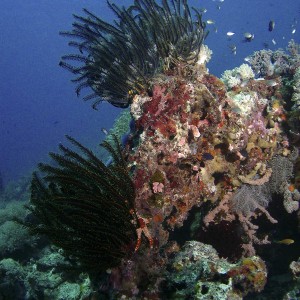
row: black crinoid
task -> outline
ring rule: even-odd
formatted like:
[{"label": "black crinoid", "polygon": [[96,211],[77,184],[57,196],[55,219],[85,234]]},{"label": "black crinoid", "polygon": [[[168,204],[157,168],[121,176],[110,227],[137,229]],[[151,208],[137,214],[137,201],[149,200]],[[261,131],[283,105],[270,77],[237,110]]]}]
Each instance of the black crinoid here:
[{"label": "black crinoid", "polygon": [[127,170],[120,146],[115,136],[115,147],[105,142],[101,144],[111,153],[114,162],[107,166],[88,149],[72,138],[67,137],[75,147],[79,149],[81,154],[60,144],[61,154],[50,153],[51,158],[55,161],[56,165],[38,164],[43,176],[34,173],[31,188],[31,202],[28,207],[37,221],[33,222],[22,223],[34,234],[47,236],[55,245],[63,249],[65,255],[71,262],[74,268],[90,272],[100,272],[118,265],[123,257],[131,253],[132,244],[136,242],[136,229],[134,223],[136,216],[134,212],[134,201],[135,195],[133,183]]},{"label": "black crinoid", "polygon": [[[83,99],[85,100],[94,99],[93,108],[96,108],[99,103],[104,100],[118,107],[128,107],[133,94],[147,90],[151,77],[164,69],[172,68],[175,62],[181,61],[191,63],[196,60],[202,43],[207,34],[205,30],[205,25],[202,21],[200,12],[193,8],[193,16],[186,0],[162,0],[160,5],[154,0],[135,0],[133,5],[128,8],[119,7],[114,4],[107,2],[111,10],[116,14],[117,18],[111,25],[84,8],[85,16],[74,15],[75,20],[72,31],[63,32],[59,34],[75,39],[68,44],[77,48],[80,53],[63,56],[60,64],[78,76],[72,81],[78,84],[76,91],[78,96],[83,88],[90,87],[94,92]],[[76,61],[75,65],[71,65],[68,61]]]}]

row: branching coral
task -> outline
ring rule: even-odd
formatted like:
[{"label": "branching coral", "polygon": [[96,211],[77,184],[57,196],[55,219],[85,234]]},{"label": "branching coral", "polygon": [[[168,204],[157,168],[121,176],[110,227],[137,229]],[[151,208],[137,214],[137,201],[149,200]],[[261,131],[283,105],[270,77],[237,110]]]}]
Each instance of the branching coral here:
[{"label": "branching coral", "polygon": [[221,219],[230,222],[238,218],[248,239],[248,243],[241,245],[244,249],[244,254],[253,255],[255,251],[253,244],[269,244],[268,235],[261,239],[256,236],[256,232],[259,227],[251,222],[261,213],[272,223],[277,223],[277,220],[273,218],[267,210],[267,208],[275,193],[283,196],[283,206],[288,213],[299,210],[299,205],[300,195],[297,189],[290,189],[290,182],[292,175],[293,167],[293,163],[296,159],[299,152],[295,149],[291,153],[289,157],[279,156],[274,156],[269,163],[269,169],[267,169],[264,176],[260,178],[256,178],[249,180],[242,176],[238,178],[244,183],[233,193],[228,193],[212,211],[208,213],[204,219],[205,226],[208,226],[217,219],[217,216],[223,215]]},{"label": "branching coral", "polygon": [[54,244],[63,249],[66,257],[71,258],[73,266],[90,272],[94,271],[99,272],[118,265],[123,257],[128,253],[130,244],[136,239],[136,229],[133,221],[135,217],[133,204],[135,196],[134,188],[120,150],[120,146],[115,139],[117,150],[107,143],[102,144],[112,155],[115,163],[106,167],[91,151],[69,136],[68,138],[84,155],[78,153],[62,145],[59,146],[63,154],[49,153],[58,166],[40,164],[39,169],[46,174],[41,180],[36,173],[33,177],[31,189],[31,204],[28,208],[37,220],[37,224],[28,222],[20,222],[31,230],[32,234],[46,235]]},{"label": "branching coral", "polygon": [[280,49],[275,51],[267,50],[263,50],[257,51],[245,59],[248,63],[249,62],[255,73],[261,76],[268,76],[289,74],[293,74],[296,68],[300,66],[300,53],[299,44],[296,44],[294,40],[291,40],[288,45],[287,49],[289,53],[287,53]]},{"label": "branching coral", "polygon": [[293,152],[291,153],[290,157],[277,156],[272,159],[270,163],[273,171],[269,184],[271,192],[275,193],[279,193],[283,195],[283,203],[285,208],[288,213],[299,210],[299,194],[298,190],[294,190],[289,188],[291,179],[293,174],[294,163],[298,156],[298,149],[295,148]]},{"label": "branching coral", "polygon": [[[270,188],[271,192],[283,193],[283,186],[290,181],[291,178],[293,174],[293,162],[287,157],[280,156],[276,156],[271,160],[270,164],[272,169],[272,175],[270,179]],[[298,153],[298,152],[295,148],[295,153],[294,155],[297,159]]]},{"label": "branching coral", "polygon": [[[79,49],[80,54],[71,54],[63,56],[60,65],[79,76],[72,81],[78,84],[76,91],[78,95],[83,88],[88,87],[92,88],[93,93],[83,98],[86,100],[95,98],[94,109],[103,99],[118,107],[126,107],[135,93],[146,90],[149,85],[149,79],[159,70],[168,70],[181,61],[190,63],[197,60],[201,45],[208,32],[204,32],[205,25],[202,21],[200,11],[193,9],[195,16],[193,17],[186,0],[168,0],[162,1],[162,5],[157,4],[154,0],[136,0],[134,5],[127,8],[122,8],[108,2],[110,8],[119,19],[112,25],[107,23],[92,13],[85,9],[86,17],[74,15],[76,21],[73,25],[73,31],[61,32],[62,35],[76,39],[68,44]],[[84,63],[80,66],[71,65],[67,61],[74,61]]]},{"label": "branching coral", "polygon": [[267,186],[263,185],[253,185],[243,184],[234,194],[231,200],[231,202],[234,211],[238,213],[242,213],[246,216],[248,216],[256,210],[267,207],[271,199],[271,195],[267,189]]},{"label": "branching coral", "polygon": [[223,73],[221,78],[227,87],[231,89],[232,88],[241,84],[245,84],[249,79],[253,79],[254,77],[254,73],[249,65],[245,64],[242,64],[242,65],[232,70],[227,70]]}]

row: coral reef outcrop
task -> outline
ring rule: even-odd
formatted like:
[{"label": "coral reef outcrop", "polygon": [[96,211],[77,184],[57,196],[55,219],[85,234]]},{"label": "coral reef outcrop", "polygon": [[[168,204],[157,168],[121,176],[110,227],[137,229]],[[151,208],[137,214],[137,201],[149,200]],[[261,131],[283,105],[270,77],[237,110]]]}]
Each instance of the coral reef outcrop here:
[{"label": "coral reef outcrop", "polygon": [[[70,43],[80,51],[79,55],[70,54],[63,57],[61,65],[77,75],[77,93],[87,86],[94,91],[86,100],[96,97],[93,107],[105,100],[118,107],[130,107],[131,121],[128,114],[124,118],[131,124],[124,130],[118,130],[119,136],[125,133],[122,145],[114,138],[114,145],[103,142],[112,159],[104,163],[89,150],[74,139],[68,138],[78,151],[60,145],[61,154],[50,153],[57,165],[39,164],[43,177],[35,175],[32,182],[31,206],[27,206],[37,219],[36,224],[30,219],[20,222],[36,234],[46,234],[52,242],[63,249],[64,258],[91,275],[81,277],[80,286],[93,281],[98,297],[116,299],[239,299],[263,292],[268,286],[266,264],[274,272],[271,262],[278,261],[290,270],[291,281],[299,278],[299,261],[294,246],[299,218],[300,185],[299,148],[300,141],[299,96],[299,45],[293,41],[289,42],[288,51],[259,50],[245,60],[249,63],[223,73],[221,80],[208,72],[206,65],[213,53],[202,43],[207,34],[199,10],[192,16],[186,1],[162,1],[162,7],[153,0],[137,2],[127,9],[108,3],[119,19],[112,26],[86,10],[87,17],[76,16],[72,31],[61,33],[76,39]],[[17,262],[1,261],[0,270],[9,275],[6,265],[12,265],[18,276],[23,276]],[[286,261],[279,247],[289,246],[292,261]],[[73,286],[60,284],[61,291],[78,290],[78,284]],[[84,63],[76,68],[68,64],[69,60]],[[269,257],[264,250],[273,247]],[[49,270],[40,260],[38,265]]]}]

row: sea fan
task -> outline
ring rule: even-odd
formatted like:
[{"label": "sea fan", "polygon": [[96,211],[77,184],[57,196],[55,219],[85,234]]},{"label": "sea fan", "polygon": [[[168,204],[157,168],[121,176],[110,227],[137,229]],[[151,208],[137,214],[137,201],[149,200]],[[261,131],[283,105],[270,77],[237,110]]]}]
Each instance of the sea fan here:
[{"label": "sea fan", "polygon": [[261,207],[267,207],[272,198],[267,184],[261,185],[254,185],[244,184],[236,191],[231,200],[232,210],[238,213],[242,213],[245,216],[247,216],[258,208]]},{"label": "sea fan", "polygon": [[[284,191],[284,185],[289,182],[293,174],[293,162],[287,157],[282,156],[278,155],[279,156],[276,156],[271,160],[270,165],[272,169],[272,174],[269,183],[270,189],[272,193],[283,193]],[[298,155],[298,151],[296,154],[293,154],[297,157]]]}]

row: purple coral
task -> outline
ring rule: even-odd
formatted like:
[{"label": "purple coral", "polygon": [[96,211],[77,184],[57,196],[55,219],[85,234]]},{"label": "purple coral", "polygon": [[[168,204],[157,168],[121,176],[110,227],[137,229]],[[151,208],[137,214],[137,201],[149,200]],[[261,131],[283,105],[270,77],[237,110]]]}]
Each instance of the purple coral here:
[{"label": "purple coral", "polygon": [[252,212],[253,213],[256,209],[266,208],[271,200],[271,196],[269,191],[266,185],[254,185],[244,184],[236,191],[231,200],[232,209],[237,213],[241,213],[245,216],[249,216]]}]

